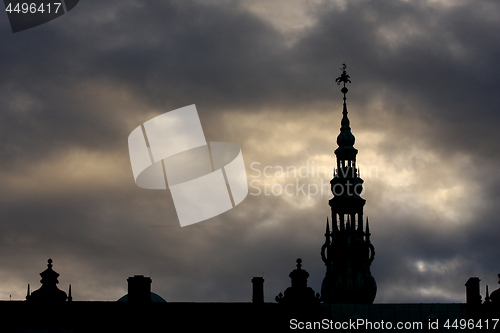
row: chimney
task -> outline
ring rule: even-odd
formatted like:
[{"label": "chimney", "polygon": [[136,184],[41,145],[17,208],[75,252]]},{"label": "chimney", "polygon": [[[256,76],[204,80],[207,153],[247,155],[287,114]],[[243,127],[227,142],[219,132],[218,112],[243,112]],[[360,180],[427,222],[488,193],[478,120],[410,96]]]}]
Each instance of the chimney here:
[{"label": "chimney", "polygon": [[466,283],[465,285],[466,287],[466,304],[470,306],[474,306],[481,305],[480,284],[480,279],[477,277],[470,277]]},{"label": "chimney", "polygon": [[151,302],[151,285],[152,281],[150,277],[145,277],[142,275],[134,275],[134,277],[130,277],[127,279],[128,283],[128,302],[140,303],[144,303]]},{"label": "chimney", "polygon": [[262,277],[255,277],[252,279],[253,287],[252,303],[257,303],[259,304],[264,303],[264,290],[263,286],[264,282],[264,278]]}]

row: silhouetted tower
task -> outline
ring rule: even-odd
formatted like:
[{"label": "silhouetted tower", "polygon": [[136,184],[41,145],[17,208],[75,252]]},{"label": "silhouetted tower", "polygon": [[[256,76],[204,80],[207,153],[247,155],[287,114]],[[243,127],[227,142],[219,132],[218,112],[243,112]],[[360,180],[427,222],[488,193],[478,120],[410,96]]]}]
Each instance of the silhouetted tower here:
[{"label": "silhouetted tower", "polygon": [[291,286],[285,290],[284,295],[280,292],[278,296],[274,297],[276,301],[281,304],[309,305],[314,304],[319,304],[320,300],[320,295],[318,294],[315,295],[314,290],[310,287],[307,286],[307,281],[309,274],[306,270],[302,269],[302,261],[299,257],[296,261],[297,263],[297,268],[290,273],[289,276],[291,279]]},{"label": "silhouetted tower", "polygon": [[57,287],[59,274],[52,269],[52,259],[48,259],[47,269],[39,274],[42,278],[40,282],[42,285],[39,289],[34,291],[30,293],[28,284],[28,293],[26,297],[27,301],[42,302],[62,302],[67,300],[68,298],[66,293]]},{"label": "silhouetted tower", "polygon": [[353,147],[356,137],[351,133],[350,122],[347,115],[346,95],[348,91],[345,84],[351,82],[344,63],[342,75],[335,80],[339,85],[343,82],[343,108],[340,132],[337,138],[338,147],[335,151],[338,166],[334,170],[334,178],[330,181],[333,198],[328,202],[331,208],[332,224],[331,232],[328,219],[327,220],[325,242],[321,249],[322,258],[327,268],[326,275],[323,281],[321,291],[323,303],[361,303],[370,304],[374,301],[377,289],[375,280],[370,271],[370,266],[375,254],[374,248],[370,241],[368,218],[366,222],[366,227],[363,226],[363,208],[366,201],[360,196],[363,190],[363,181],[360,177],[359,171],[356,165],[356,156],[358,151]]}]

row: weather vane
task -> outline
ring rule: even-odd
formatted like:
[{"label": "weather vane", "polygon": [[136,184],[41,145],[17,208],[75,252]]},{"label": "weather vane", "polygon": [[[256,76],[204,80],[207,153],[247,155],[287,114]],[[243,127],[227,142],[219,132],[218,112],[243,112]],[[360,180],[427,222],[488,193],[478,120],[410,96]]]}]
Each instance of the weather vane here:
[{"label": "weather vane", "polygon": [[341,68],[340,68],[342,71],[342,73],[335,81],[339,86],[342,82],[343,83],[343,87],[341,90],[341,91],[344,95],[344,103],[346,98],[345,96],[348,91],[347,86],[346,88],[346,83],[351,83],[350,78],[346,71],[346,67],[347,67],[345,63],[343,63]]}]

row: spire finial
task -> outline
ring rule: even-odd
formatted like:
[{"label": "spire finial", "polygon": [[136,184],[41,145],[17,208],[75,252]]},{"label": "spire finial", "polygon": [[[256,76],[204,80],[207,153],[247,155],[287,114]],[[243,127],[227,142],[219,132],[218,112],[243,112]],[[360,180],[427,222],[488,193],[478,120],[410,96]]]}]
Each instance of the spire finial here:
[{"label": "spire finial", "polygon": [[346,95],[348,91],[346,84],[351,83],[350,78],[346,71],[346,67],[345,62],[340,69],[342,70],[342,74],[334,81],[339,85],[343,82],[343,88],[340,90],[343,94],[343,110],[342,112],[343,116],[341,122],[341,126],[340,130],[341,132],[337,138],[337,144],[341,147],[350,147],[354,145],[355,139],[351,132],[350,122],[347,116],[348,112],[347,113]]},{"label": "spire finial", "polygon": [[297,265],[296,265],[298,270],[300,270],[302,265],[301,266],[302,261],[301,258],[298,258],[296,261]]},{"label": "spire finial", "polygon": [[348,91],[347,86],[346,88],[346,83],[351,83],[350,78],[346,71],[346,67],[347,67],[345,63],[343,63],[341,68],[340,69],[342,70],[342,74],[334,81],[339,85],[342,83],[343,83],[343,87],[341,90],[341,91],[343,94],[344,106],[346,103],[346,94]]}]

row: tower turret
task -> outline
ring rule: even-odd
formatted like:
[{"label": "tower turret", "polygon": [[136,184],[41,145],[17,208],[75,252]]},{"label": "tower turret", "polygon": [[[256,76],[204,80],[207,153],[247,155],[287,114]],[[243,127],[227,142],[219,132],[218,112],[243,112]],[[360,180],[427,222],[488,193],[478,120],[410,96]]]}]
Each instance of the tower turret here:
[{"label": "tower turret", "polygon": [[42,286],[37,290],[30,293],[28,284],[28,294],[25,298],[29,301],[42,302],[62,302],[67,300],[67,294],[61,290],[57,287],[59,274],[52,269],[52,259],[48,259],[47,269],[40,273]]},{"label": "tower turret", "polygon": [[331,209],[332,226],[331,231],[327,220],[326,239],[321,249],[322,259],[326,266],[326,275],[323,281],[321,291],[323,303],[373,303],[377,289],[375,280],[371,274],[370,267],[375,255],[374,247],[371,243],[368,221],[365,230],[363,224],[363,208],[366,202],[361,196],[363,189],[363,182],[356,164],[356,157],[358,150],[354,148],[355,138],[351,131],[347,110],[346,95],[348,91],[346,84],[351,83],[350,78],[346,71],[346,65],[343,64],[341,76],[335,80],[339,85],[343,82],[343,108],[340,132],[337,138],[338,147],[335,151],[337,163],[333,178],[330,182],[333,197],[329,202]]},{"label": "tower turret", "polygon": [[307,281],[309,274],[306,270],[302,269],[302,261],[299,257],[296,261],[297,263],[297,268],[291,272],[289,276],[291,279],[291,286],[285,290],[284,295],[281,293],[274,298],[278,303],[285,304],[306,305],[315,304],[319,304],[320,300],[320,294],[315,294],[312,288],[307,286]]}]

